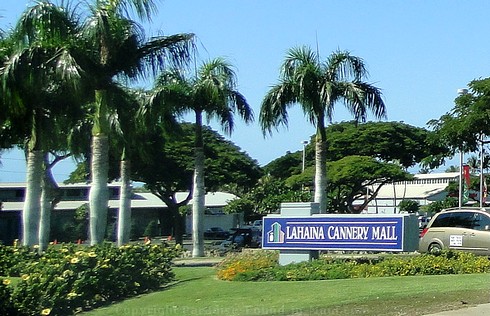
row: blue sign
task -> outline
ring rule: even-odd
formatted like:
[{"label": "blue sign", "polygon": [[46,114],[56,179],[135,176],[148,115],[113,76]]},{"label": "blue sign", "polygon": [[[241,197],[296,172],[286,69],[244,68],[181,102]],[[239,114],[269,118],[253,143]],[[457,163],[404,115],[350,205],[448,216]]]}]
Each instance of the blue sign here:
[{"label": "blue sign", "polygon": [[404,222],[402,217],[368,216],[356,216],[326,215],[324,216],[313,216],[305,218],[283,217],[274,217],[268,216],[263,218],[263,237],[262,248],[267,249],[278,249],[332,250],[403,251]]}]

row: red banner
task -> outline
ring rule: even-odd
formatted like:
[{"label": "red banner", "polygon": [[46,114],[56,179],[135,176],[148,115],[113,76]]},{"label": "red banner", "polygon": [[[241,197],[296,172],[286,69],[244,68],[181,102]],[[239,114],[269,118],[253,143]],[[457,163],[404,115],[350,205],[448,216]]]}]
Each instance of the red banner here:
[{"label": "red banner", "polygon": [[469,165],[463,165],[463,175],[465,182],[466,185],[469,189],[470,185],[470,169]]}]

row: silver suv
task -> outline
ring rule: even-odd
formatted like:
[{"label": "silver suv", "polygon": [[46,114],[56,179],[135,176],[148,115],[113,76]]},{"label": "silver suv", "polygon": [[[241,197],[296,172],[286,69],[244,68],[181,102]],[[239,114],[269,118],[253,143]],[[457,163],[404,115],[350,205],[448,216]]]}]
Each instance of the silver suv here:
[{"label": "silver suv", "polygon": [[419,253],[429,252],[434,253],[439,252],[443,249],[461,250],[471,252],[480,255],[490,255],[490,215],[485,209],[477,208],[457,208],[453,209],[446,209],[435,215],[420,235],[419,246]]}]

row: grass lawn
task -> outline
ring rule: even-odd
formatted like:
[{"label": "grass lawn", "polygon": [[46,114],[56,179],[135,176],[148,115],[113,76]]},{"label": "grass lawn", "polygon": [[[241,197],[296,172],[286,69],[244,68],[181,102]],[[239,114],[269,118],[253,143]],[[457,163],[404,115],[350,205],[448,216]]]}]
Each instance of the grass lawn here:
[{"label": "grass lawn", "polygon": [[490,274],[399,277],[296,282],[229,282],[216,279],[214,267],[180,267],[175,269],[179,281],[164,290],[113,304],[107,307],[84,313],[83,316],[117,316],[132,315],[136,316],[187,315],[358,315],[419,315],[469,306],[482,303],[490,303]]}]

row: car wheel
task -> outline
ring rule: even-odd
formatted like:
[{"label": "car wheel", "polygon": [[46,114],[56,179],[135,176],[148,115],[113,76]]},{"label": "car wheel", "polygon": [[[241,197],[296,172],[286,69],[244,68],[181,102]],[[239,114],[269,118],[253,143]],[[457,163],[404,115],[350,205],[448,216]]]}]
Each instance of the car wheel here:
[{"label": "car wheel", "polygon": [[441,253],[442,249],[441,245],[437,243],[433,243],[429,245],[428,252],[432,254],[437,254]]}]

